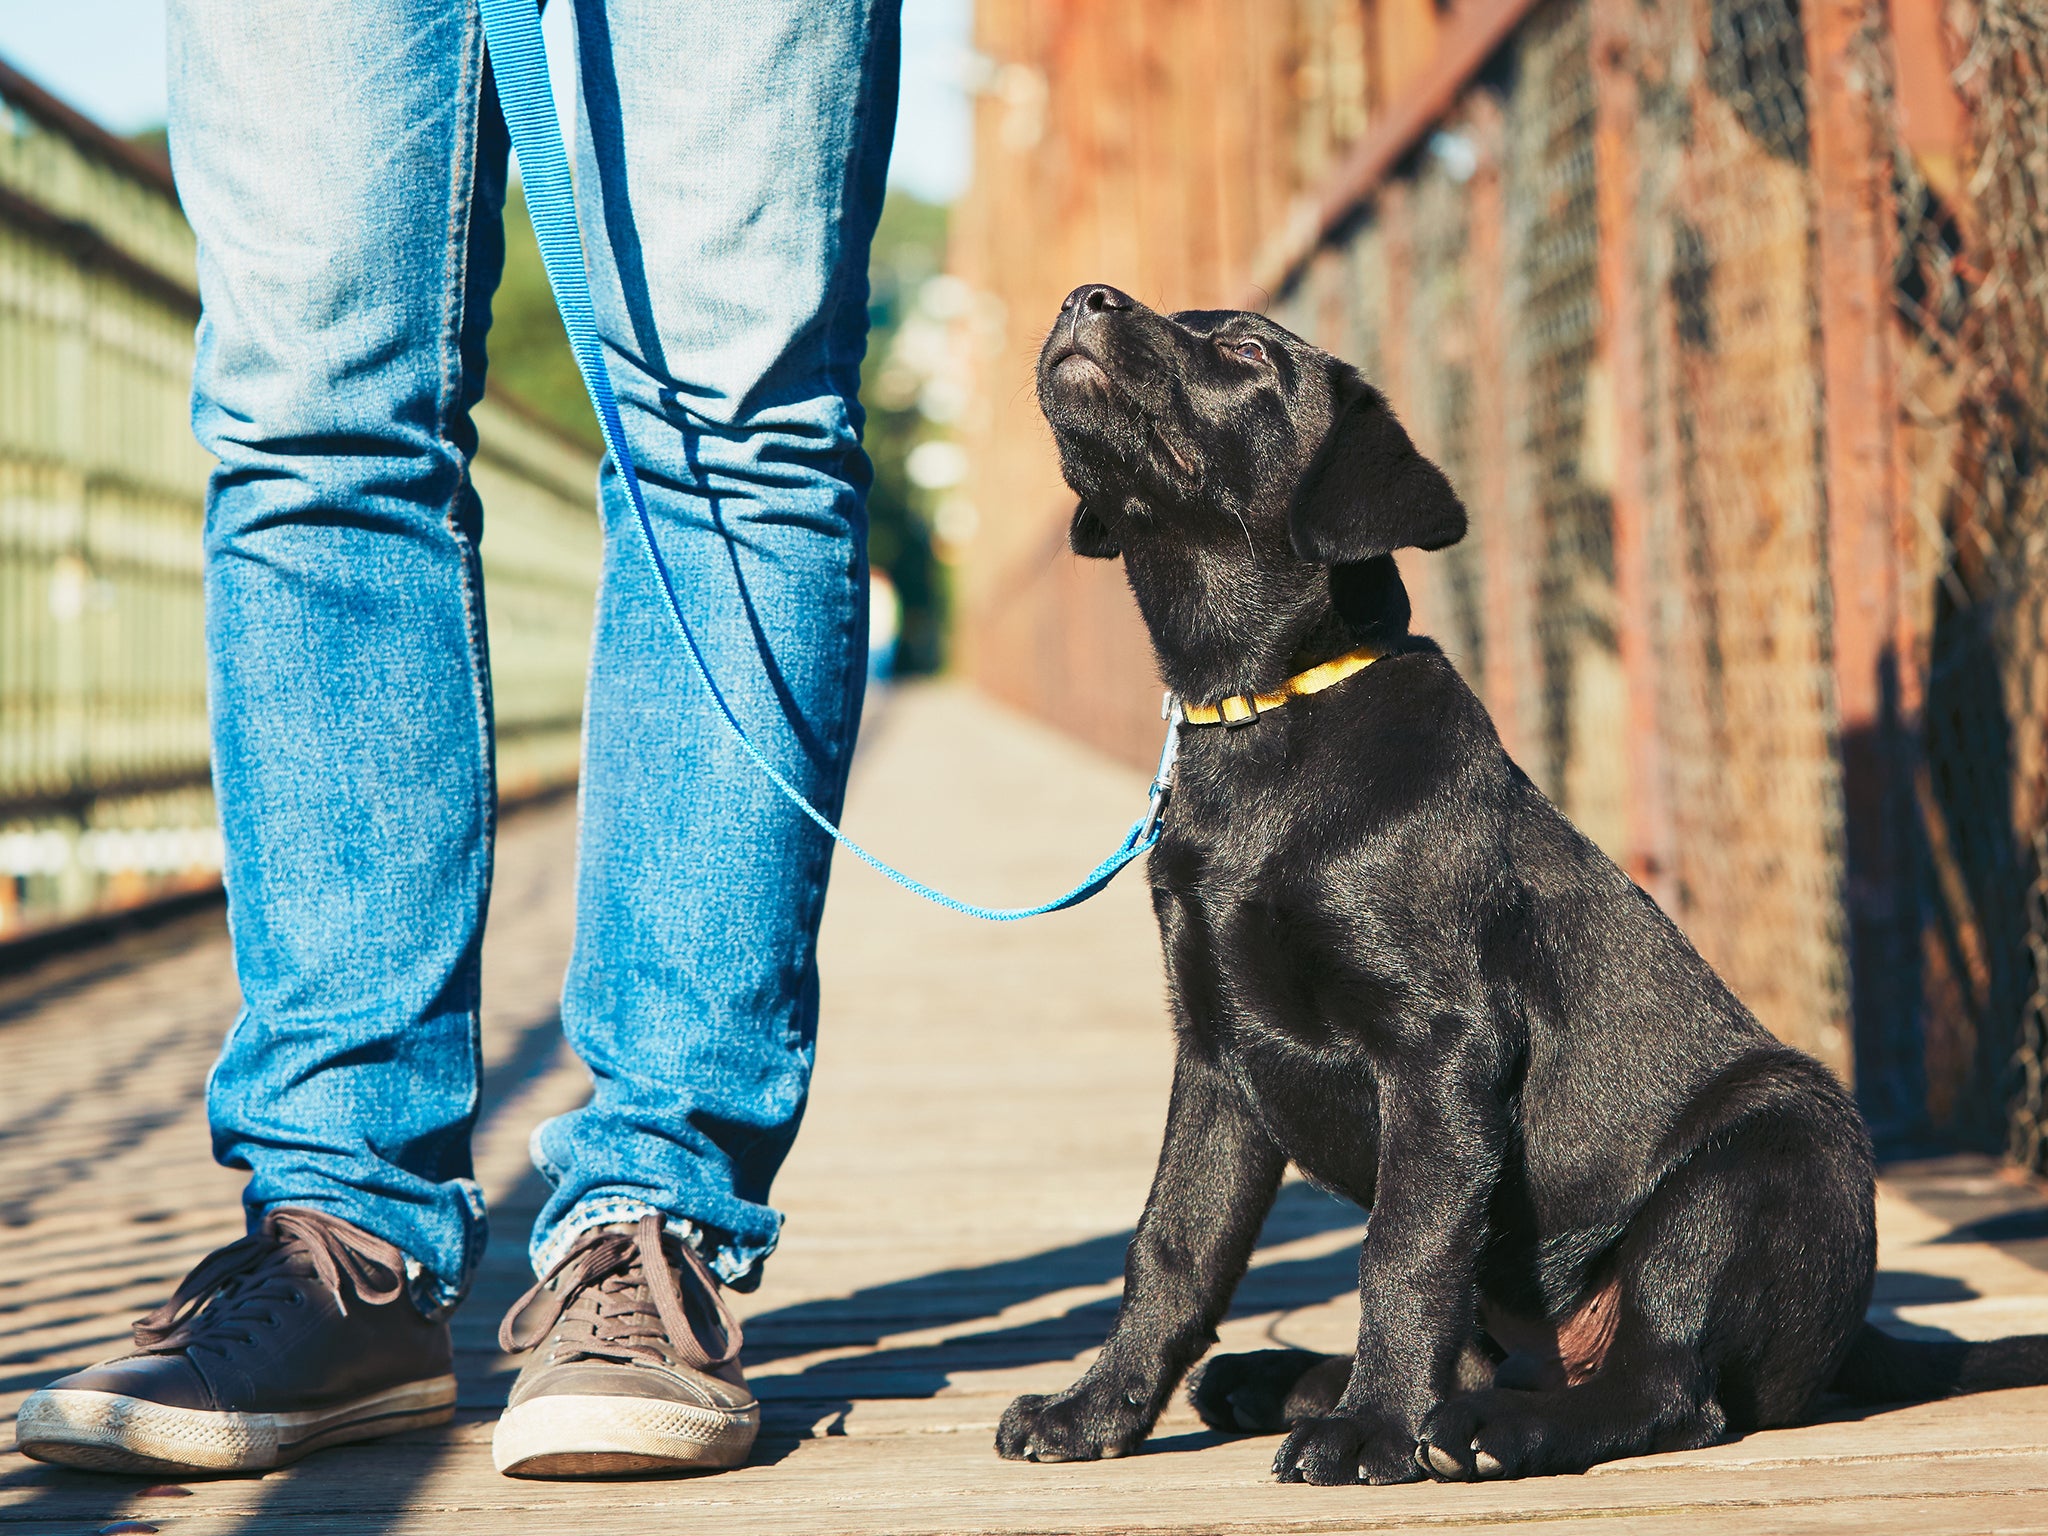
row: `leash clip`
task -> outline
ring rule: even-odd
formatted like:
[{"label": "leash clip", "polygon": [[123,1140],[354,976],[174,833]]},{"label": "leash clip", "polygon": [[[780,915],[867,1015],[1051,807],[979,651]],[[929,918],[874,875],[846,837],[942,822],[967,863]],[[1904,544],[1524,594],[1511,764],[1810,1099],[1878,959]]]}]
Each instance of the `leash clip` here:
[{"label": "leash clip", "polygon": [[1142,847],[1153,838],[1162,820],[1173,786],[1178,749],[1178,740],[1183,717],[1178,698],[1169,690],[1164,695],[1161,713],[1168,726],[1158,766],[1150,788],[1147,813],[1137,832],[1137,844]]}]

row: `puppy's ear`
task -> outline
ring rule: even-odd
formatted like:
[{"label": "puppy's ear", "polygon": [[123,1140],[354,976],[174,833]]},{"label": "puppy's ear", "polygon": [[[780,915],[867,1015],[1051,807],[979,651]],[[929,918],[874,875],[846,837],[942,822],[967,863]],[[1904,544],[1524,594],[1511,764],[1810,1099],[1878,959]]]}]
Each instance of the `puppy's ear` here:
[{"label": "puppy's ear", "polygon": [[1365,561],[1403,547],[1435,550],[1457,542],[1466,532],[1466,512],[1443,472],[1416,449],[1380,393],[1347,367],[1337,380],[1335,420],[1303,478],[1290,513],[1291,541],[1299,557],[1329,567]]},{"label": "puppy's ear", "polygon": [[1070,524],[1069,537],[1070,546],[1075,553],[1086,558],[1111,559],[1121,556],[1121,548],[1100,518],[1084,499],[1077,506]]}]

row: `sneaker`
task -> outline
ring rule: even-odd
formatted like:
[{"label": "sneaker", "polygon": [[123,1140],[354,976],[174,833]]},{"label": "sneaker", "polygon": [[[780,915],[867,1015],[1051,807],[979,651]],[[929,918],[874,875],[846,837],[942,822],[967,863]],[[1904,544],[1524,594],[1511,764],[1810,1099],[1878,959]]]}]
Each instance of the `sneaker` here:
[{"label": "sneaker", "polygon": [[506,1476],[562,1477],[729,1468],[744,1462],[759,1428],[759,1409],[738,1367],[742,1330],[722,1300],[718,1283],[694,1249],[665,1232],[664,1217],[652,1212],[637,1223],[593,1227],[509,1312],[500,1328],[500,1346],[510,1353],[530,1350],[493,1437],[494,1464]]},{"label": "sneaker", "polygon": [[22,1403],[16,1426],[20,1451],[39,1460],[94,1470],[144,1473],[253,1472],[279,1467],[319,1447],[449,1422],[456,1393],[448,1326],[424,1319],[405,1295],[405,1259],[397,1248],[332,1215],[301,1207],[270,1212],[257,1232],[217,1250],[190,1272],[169,1301],[134,1325],[135,1352],[60,1378]]}]

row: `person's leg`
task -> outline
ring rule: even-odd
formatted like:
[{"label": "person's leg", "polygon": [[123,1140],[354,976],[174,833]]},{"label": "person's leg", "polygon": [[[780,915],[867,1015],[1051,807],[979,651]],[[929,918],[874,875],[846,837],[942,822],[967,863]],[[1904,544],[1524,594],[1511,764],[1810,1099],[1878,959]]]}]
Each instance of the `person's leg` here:
[{"label": "person's leg", "polygon": [[83,1467],[144,1473],[266,1470],[319,1446],[448,1421],[456,1393],[445,1308],[461,1294],[484,1234],[466,1146],[477,1094],[477,949],[488,885],[493,811],[489,697],[476,552],[480,512],[467,478],[489,300],[501,265],[505,151],[474,16],[441,0],[325,0],[287,8],[172,0],[171,141],[182,201],[197,231],[203,309],[194,390],[194,429],[220,462],[209,487],[204,559],[215,779],[226,839],[229,913],[244,1004],[208,1086],[216,1156],[248,1170],[249,1235],[203,1260],[120,1357],[61,1378],[23,1403],[16,1437],[27,1455]]},{"label": "person's leg", "polygon": [[[868,481],[856,395],[866,332],[866,266],[893,131],[898,49],[896,0],[733,0],[678,7],[669,0],[576,0],[581,87],[578,178],[596,309],[662,549],[722,688],[769,756],[829,814],[839,807],[862,699],[867,608],[864,495]],[[534,1230],[534,1264],[546,1273],[587,1228],[656,1211],[697,1232],[702,1255],[725,1283],[750,1287],[781,1226],[768,1191],[803,1113],[818,1004],[814,949],[832,846],[744,757],[690,666],[616,479],[603,482],[606,553],[586,721],[577,938],[562,1009],[569,1038],[595,1077],[594,1101],[536,1132],[535,1158],[555,1188]]]},{"label": "person's leg", "polygon": [[343,0],[257,9],[226,0],[172,0],[171,145],[183,202],[197,232],[203,309],[195,379],[194,430],[219,461],[208,491],[205,562],[214,773],[226,841],[229,912],[244,1006],[209,1083],[208,1106],[220,1161],[252,1170],[245,1197],[252,1223],[279,1206],[317,1207],[393,1243],[413,1261],[415,1298],[435,1309],[460,1296],[485,1236],[467,1142],[478,1096],[478,951],[489,884],[494,811],[490,701],[477,547],[481,511],[467,475],[491,294],[501,271],[506,152],[475,15],[443,0]]}]

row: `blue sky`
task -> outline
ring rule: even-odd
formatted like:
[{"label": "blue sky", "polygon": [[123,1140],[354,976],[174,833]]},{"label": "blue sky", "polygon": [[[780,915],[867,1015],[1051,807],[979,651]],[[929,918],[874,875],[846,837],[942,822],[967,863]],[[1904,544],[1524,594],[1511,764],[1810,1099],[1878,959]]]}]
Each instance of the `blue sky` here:
[{"label": "blue sky", "polygon": [[[163,0],[0,0],[0,56],[88,115],[120,133],[160,124],[165,114]],[[929,200],[950,201],[964,186],[969,172],[971,117],[963,87],[969,48],[972,0],[905,0],[903,94],[890,182]],[[567,7],[551,5],[550,52],[557,57]]]}]

